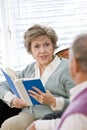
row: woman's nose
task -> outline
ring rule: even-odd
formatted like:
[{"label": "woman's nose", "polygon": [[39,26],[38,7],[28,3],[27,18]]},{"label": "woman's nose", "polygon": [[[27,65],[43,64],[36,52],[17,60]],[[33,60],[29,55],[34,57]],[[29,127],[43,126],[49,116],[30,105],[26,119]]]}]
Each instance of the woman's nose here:
[{"label": "woman's nose", "polygon": [[45,52],[45,47],[41,47],[40,50],[41,53]]}]

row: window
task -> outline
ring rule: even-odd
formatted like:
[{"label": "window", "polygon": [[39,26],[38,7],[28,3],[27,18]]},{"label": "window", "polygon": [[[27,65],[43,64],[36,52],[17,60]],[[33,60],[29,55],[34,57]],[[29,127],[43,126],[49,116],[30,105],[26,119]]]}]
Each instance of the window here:
[{"label": "window", "polygon": [[[1,62],[4,63],[5,61],[5,65],[8,65],[17,70],[22,69],[26,65],[32,61],[33,59],[26,51],[23,44],[23,36],[25,31],[32,25],[37,23],[44,24],[51,26],[57,31],[59,38],[58,44],[70,44],[75,36],[80,33],[82,33],[87,32],[87,16],[86,18],[87,10],[87,0],[0,0],[3,1],[4,11],[6,21],[4,21],[4,22],[6,26],[3,26],[4,29],[3,30],[7,29],[7,35],[5,35],[8,43],[5,42],[4,45],[4,54],[6,58],[5,58],[3,62],[2,57],[2,51],[0,48],[0,64]],[[8,57],[7,55],[8,53]]]}]

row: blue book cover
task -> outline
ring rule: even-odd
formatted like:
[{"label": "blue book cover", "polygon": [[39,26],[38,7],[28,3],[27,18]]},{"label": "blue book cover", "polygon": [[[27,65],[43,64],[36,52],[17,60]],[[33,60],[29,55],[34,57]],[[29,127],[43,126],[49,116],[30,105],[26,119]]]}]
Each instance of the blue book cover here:
[{"label": "blue book cover", "polygon": [[[32,87],[34,86],[41,90],[41,91],[45,93],[46,92],[44,87],[40,79],[36,79],[32,80],[24,80],[22,81],[27,91],[30,90],[35,91]],[[36,105],[41,104],[39,102],[32,97],[30,95],[31,102],[32,100],[33,105]],[[28,91],[28,93],[29,93],[29,92]]]},{"label": "blue book cover", "polygon": [[3,73],[8,83],[10,88],[14,94],[18,97],[20,97],[16,88],[12,80],[8,74],[3,70],[1,68],[1,70]]},{"label": "blue book cover", "polygon": [[32,87],[34,86],[41,90],[41,91],[45,93],[46,92],[44,87],[40,79],[25,79],[27,78],[20,79],[15,80],[17,81],[13,81],[13,79],[8,75],[10,74],[7,74],[2,68],[1,70],[3,73],[8,83],[10,88],[15,95],[20,98],[21,98],[26,102],[27,102],[28,105],[39,105],[40,103],[32,97],[28,95],[30,94],[29,93],[28,90],[32,90],[35,91]]}]

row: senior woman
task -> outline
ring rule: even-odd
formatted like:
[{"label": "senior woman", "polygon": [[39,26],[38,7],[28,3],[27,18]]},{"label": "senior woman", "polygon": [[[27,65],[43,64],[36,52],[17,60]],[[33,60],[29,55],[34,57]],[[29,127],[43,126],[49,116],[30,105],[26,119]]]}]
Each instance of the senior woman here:
[{"label": "senior woman", "polygon": [[16,116],[14,116],[10,118],[5,121],[4,122],[1,127],[1,130],[25,130],[31,123],[47,114],[51,113],[58,110],[61,111],[62,111],[66,108],[69,103],[69,91],[74,85],[74,84],[69,74],[68,67],[68,61],[64,59],[60,59],[60,58],[54,55],[54,52],[57,47],[56,43],[57,43],[58,38],[56,33],[55,30],[50,27],[45,26],[36,24],[36,25],[31,26],[25,33],[24,36],[24,44],[27,50],[33,57],[36,61],[30,64],[22,71],[18,73],[18,77],[21,78],[25,78],[23,77],[30,78],[40,78],[46,90],[46,93],[41,92],[41,91],[36,88],[34,89],[38,92],[30,91],[30,95],[41,103],[41,105],[27,106],[25,102],[21,99],[17,97],[13,94],[12,93],[9,87],[6,83],[7,82],[0,83],[0,98],[6,102],[9,106],[18,108],[22,108],[22,111]]}]

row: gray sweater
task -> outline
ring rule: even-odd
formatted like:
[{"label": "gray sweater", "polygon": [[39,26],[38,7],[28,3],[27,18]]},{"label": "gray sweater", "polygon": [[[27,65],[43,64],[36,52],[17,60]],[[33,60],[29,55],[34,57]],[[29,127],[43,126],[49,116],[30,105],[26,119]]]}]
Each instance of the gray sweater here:
[{"label": "gray sweater", "polygon": [[[64,105],[63,109],[67,108],[65,107],[68,106],[69,102],[69,90],[75,85],[70,76],[68,68],[68,60],[64,59],[61,59],[61,61],[59,65],[55,71],[53,73],[48,79],[45,85],[45,89],[50,91],[55,97],[63,97],[64,99]],[[50,106],[46,105],[34,105],[36,106],[32,106],[29,108],[24,108],[21,110],[30,114],[37,119],[38,118],[40,118],[47,114],[51,113],[52,112],[53,112],[52,108]],[[30,64],[22,71],[18,73],[18,77],[20,78],[24,78],[24,77],[28,78],[36,76],[35,75],[35,70],[34,68],[35,62],[31,64]],[[9,91],[11,91],[7,83],[8,82],[1,82],[0,85],[0,99],[3,99],[4,95]]]}]

